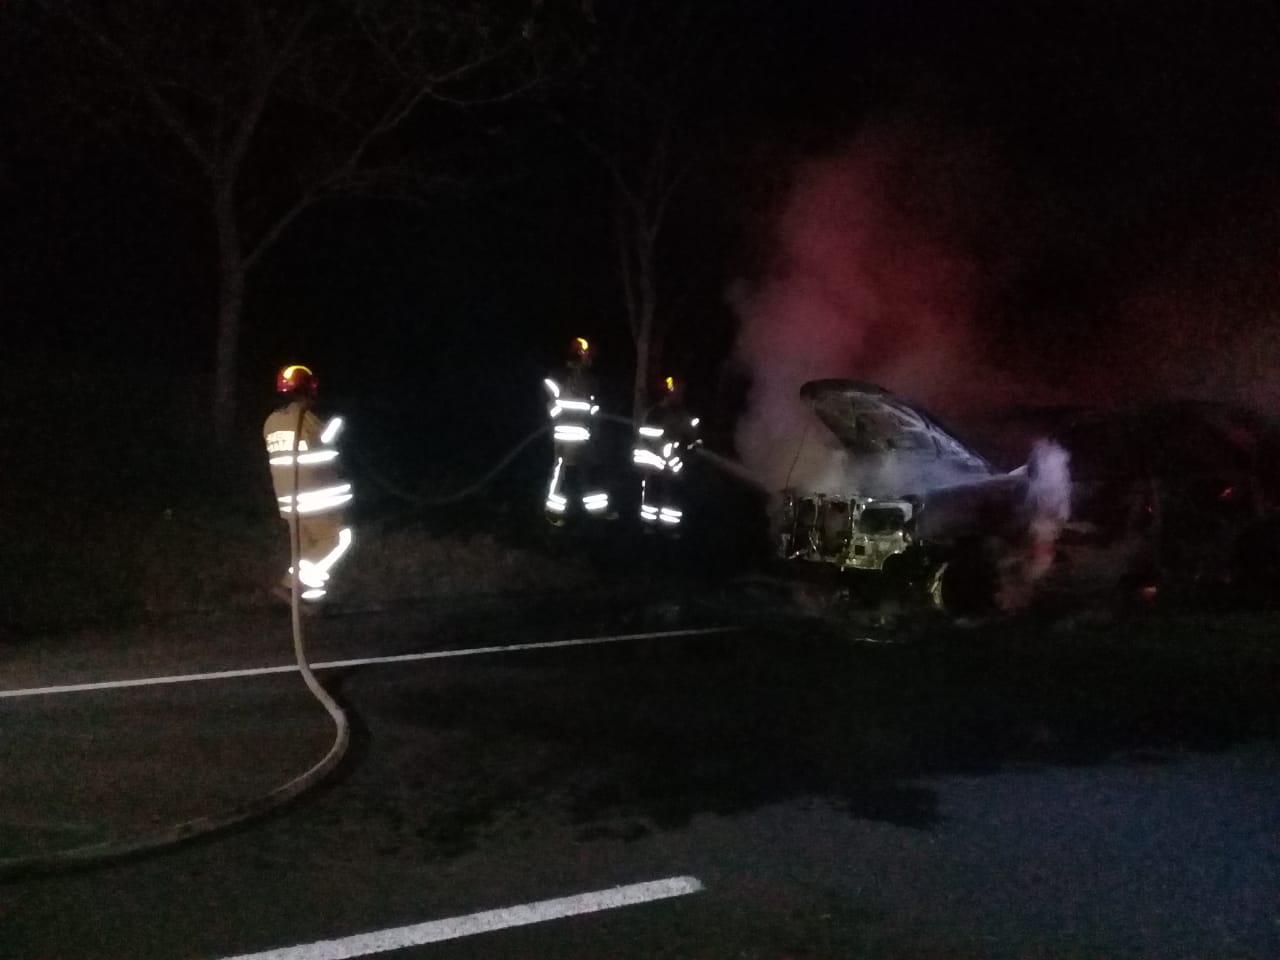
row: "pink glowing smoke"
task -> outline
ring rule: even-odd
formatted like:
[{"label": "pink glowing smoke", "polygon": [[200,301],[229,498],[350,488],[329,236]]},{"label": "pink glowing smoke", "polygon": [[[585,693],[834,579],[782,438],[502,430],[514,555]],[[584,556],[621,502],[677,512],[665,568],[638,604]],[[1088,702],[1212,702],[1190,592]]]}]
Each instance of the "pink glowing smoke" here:
[{"label": "pink glowing smoke", "polygon": [[[840,482],[834,441],[811,417],[797,396],[807,379],[834,377],[872,381],[952,421],[1022,405],[1071,404],[1111,407],[1182,397],[1230,401],[1280,413],[1280,277],[1255,218],[1213,212],[1175,236],[1117,238],[1058,198],[1046,183],[1042,202],[1028,203],[1029,189],[972,135],[952,134],[926,122],[871,124],[845,149],[797,165],[787,194],[770,225],[770,269],[733,287],[730,297],[740,320],[736,357],[752,377],[752,393],[737,432],[737,450],[744,463],[772,490],[790,483],[815,490]],[[1089,268],[1073,272],[1081,249],[1093,252]],[[794,460],[805,427],[811,428],[800,460]],[[1053,278],[1059,286],[1037,287],[1034,276]]]},{"label": "pink glowing smoke", "polygon": [[798,439],[811,417],[797,397],[801,383],[818,377],[847,377],[875,382],[926,406],[953,411],[969,407],[990,391],[981,376],[974,316],[982,292],[975,258],[967,253],[968,202],[938,169],[927,138],[888,129],[864,135],[845,152],[801,165],[775,227],[777,246],[772,268],[761,281],[734,289],[734,305],[742,321],[736,352],[753,377],[749,410],[738,427],[738,450],[745,463],[775,489],[822,469],[823,452],[808,452],[815,462],[793,464]]}]

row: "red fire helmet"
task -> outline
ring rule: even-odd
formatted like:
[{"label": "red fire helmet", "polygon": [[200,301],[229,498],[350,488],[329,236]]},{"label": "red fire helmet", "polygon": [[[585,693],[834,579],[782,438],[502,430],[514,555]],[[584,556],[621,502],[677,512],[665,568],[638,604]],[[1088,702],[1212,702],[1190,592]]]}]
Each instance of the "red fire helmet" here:
[{"label": "red fire helmet", "polygon": [[314,393],[318,388],[318,379],[310,369],[303,365],[294,364],[282,368],[277,375],[276,382],[276,391],[281,394]]}]

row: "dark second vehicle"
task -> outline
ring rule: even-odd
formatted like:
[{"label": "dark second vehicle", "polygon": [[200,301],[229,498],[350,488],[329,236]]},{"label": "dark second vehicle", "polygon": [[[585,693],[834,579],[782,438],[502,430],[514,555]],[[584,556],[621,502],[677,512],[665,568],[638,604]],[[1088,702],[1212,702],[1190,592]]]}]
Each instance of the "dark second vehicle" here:
[{"label": "dark second vehicle", "polygon": [[1256,410],[1220,403],[1177,401],[1118,411],[1088,411],[1066,416],[1052,434],[1071,454],[1072,514],[1059,540],[1054,585],[1066,591],[1120,586],[1153,597],[1162,590],[1183,595],[1228,588],[1239,596],[1264,596],[1280,578],[1280,421]]}]

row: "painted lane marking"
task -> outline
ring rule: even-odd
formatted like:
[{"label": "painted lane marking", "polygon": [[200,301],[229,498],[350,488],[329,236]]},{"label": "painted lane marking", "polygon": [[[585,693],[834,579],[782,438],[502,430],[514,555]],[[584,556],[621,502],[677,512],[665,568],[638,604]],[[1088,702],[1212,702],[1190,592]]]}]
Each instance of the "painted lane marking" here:
[{"label": "painted lane marking", "polygon": [[339,960],[364,956],[562,918],[691,894],[705,889],[700,881],[690,875],[611,888],[605,890],[474,913],[458,917],[387,929],[342,938],[230,957],[223,960]]},{"label": "painted lane marking", "polygon": [[[310,664],[313,671],[351,667],[499,653],[593,645],[634,640],[695,636],[738,631],[738,626],[715,627],[641,633],[506,645],[454,649],[388,656],[359,658],[315,663]],[[0,699],[207,681],[297,672],[297,664],[283,665],[119,680],[0,690]]]}]

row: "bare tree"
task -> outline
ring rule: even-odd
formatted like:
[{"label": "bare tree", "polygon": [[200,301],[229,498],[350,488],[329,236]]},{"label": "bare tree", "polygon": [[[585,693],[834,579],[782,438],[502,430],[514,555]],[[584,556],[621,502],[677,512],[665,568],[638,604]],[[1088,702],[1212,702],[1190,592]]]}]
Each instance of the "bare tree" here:
[{"label": "bare tree", "polygon": [[676,197],[708,150],[710,135],[704,123],[706,95],[722,57],[716,29],[725,12],[718,5],[689,0],[636,0],[594,4],[595,43],[584,77],[585,96],[572,116],[558,115],[575,136],[606,168],[612,185],[614,238],[622,303],[635,352],[632,413],[637,420],[642,416],[661,356],[664,327],[660,299],[663,289],[661,242]]},{"label": "bare tree", "polygon": [[216,246],[218,280],[212,418],[218,442],[229,440],[235,417],[239,347],[248,281],[269,250],[306,211],[325,198],[352,192],[418,194],[448,177],[449,118],[475,107],[515,98],[541,83],[549,54],[540,32],[546,13],[541,0],[503,6],[474,0],[315,0],[303,3],[242,0],[205,4],[152,0],[31,0],[43,23],[72,54],[73,73],[88,80],[73,97],[86,111],[111,118],[114,129],[143,150],[179,159],[168,167],[205,205]]}]

